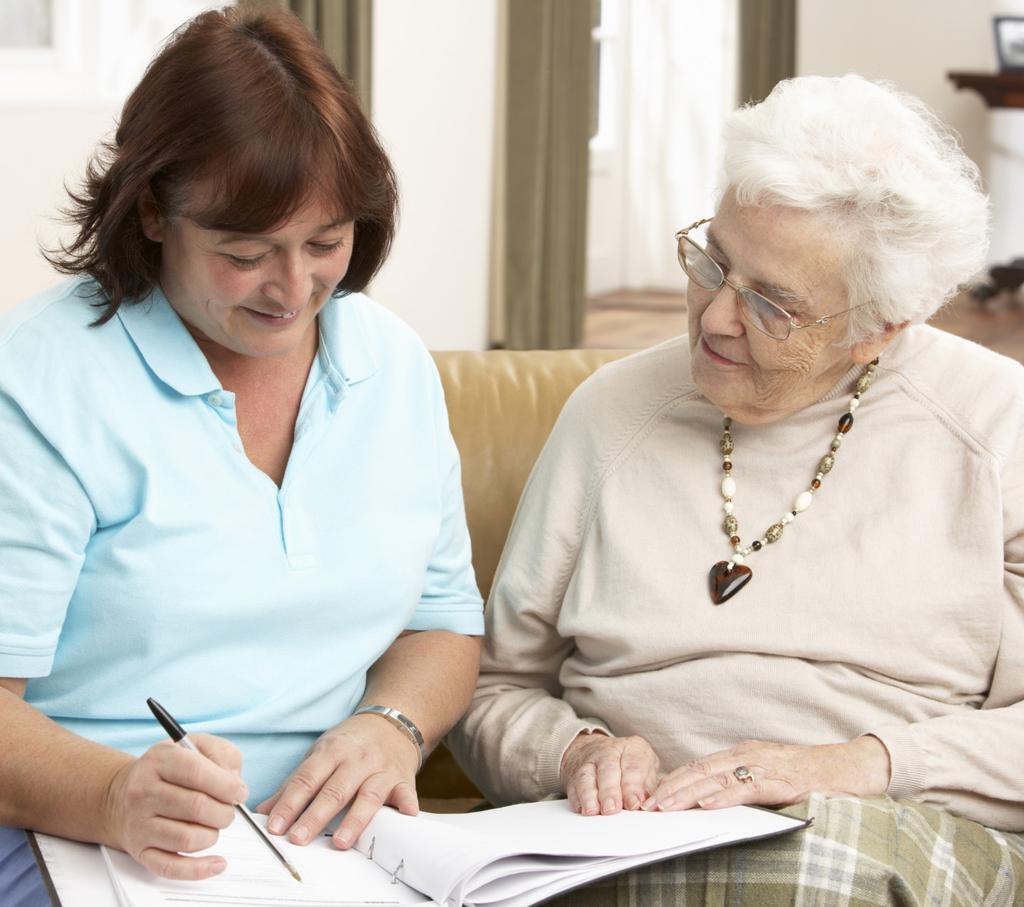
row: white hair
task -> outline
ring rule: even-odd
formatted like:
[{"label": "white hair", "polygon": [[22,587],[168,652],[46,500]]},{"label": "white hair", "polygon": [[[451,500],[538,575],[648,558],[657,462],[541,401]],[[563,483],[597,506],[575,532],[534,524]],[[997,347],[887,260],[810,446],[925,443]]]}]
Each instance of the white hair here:
[{"label": "white hair", "polygon": [[763,102],[741,108],[728,117],[723,128],[723,188],[734,191],[739,205],[782,205],[822,215],[841,239],[851,245],[845,279],[850,306],[867,304],[850,313],[849,342],[856,342],[881,331],[888,324],[925,321],[983,266],[988,247],[989,203],[981,188],[978,167],[962,152],[956,136],[917,98],[853,74],[837,78],[806,76],[780,82]]}]

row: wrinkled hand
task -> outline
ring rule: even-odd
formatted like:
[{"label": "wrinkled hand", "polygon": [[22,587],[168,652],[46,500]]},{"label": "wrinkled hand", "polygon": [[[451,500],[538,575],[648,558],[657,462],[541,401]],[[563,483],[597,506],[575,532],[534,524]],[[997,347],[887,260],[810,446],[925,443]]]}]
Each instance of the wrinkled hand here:
[{"label": "wrinkled hand", "polygon": [[249,793],[239,775],[243,759],[235,746],[226,740],[210,735],[198,733],[188,735],[200,753],[193,752],[167,741],[156,744],[139,757],[128,763],[114,776],[107,792],[107,819],[110,839],[139,863],[157,875],[175,879],[204,879],[222,872],[227,862],[219,856],[188,857],[181,855],[213,847],[220,831],[234,822],[234,804],[245,800]]},{"label": "wrinkled hand", "polygon": [[[680,810],[695,807],[714,808],[745,804],[784,806],[802,802],[814,791],[835,795],[871,796],[883,794],[889,786],[890,764],[888,753],[881,741],[872,736],[864,736],[845,744],[810,746],[786,745],[753,740],[688,763],[665,776],[650,799],[644,803],[643,809]],[[743,765],[749,770],[750,778],[746,783],[735,777],[734,770]]]},{"label": "wrinkled hand", "polygon": [[414,778],[419,765],[419,752],[414,743],[399,730],[378,716],[364,714],[353,716],[321,736],[309,751],[303,761],[273,796],[257,806],[256,811],[269,814],[268,829],[272,834],[286,834],[292,843],[306,845],[343,809],[349,805],[347,814],[333,835],[333,841],[340,849],[348,849],[382,805],[389,805],[410,816],[419,812]]},{"label": "wrinkled hand", "polygon": [[656,785],[659,765],[659,760],[647,740],[637,736],[621,738],[598,733],[582,733],[575,738],[563,755],[560,770],[560,780],[572,810],[584,815],[611,814],[619,812],[623,807],[629,810],[638,809]]}]

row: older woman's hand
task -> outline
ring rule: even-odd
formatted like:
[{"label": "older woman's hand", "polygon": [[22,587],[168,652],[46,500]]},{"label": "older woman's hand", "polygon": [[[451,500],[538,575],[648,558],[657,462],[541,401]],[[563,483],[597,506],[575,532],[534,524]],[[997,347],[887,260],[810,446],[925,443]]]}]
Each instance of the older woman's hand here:
[{"label": "older woman's hand", "polygon": [[309,843],[342,810],[349,806],[347,814],[334,833],[333,841],[341,849],[349,848],[382,805],[389,805],[410,816],[419,812],[414,778],[419,765],[419,753],[415,744],[399,730],[377,716],[364,714],[351,717],[319,738],[301,763],[274,795],[259,805],[255,811],[269,814],[268,829],[273,834],[288,834],[289,841],[303,845]]},{"label": "older woman's hand", "polygon": [[688,763],[665,776],[653,794],[643,805],[644,809],[681,810],[695,807],[714,808],[745,804],[784,806],[804,801],[813,791],[860,796],[881,795],[887,790],[890,779],[890,759],[884,745],[874,736],[864,736],[845,744],[810,746],[787,745],[753,740]]},{"label": "older woman's hand", "polygon": [[563,754],[560,769],[560,781],[573,810],[584,815],[610,814],[618,812],[624,807],[630,810],[638,809],[656,785],[659,765],[659,759],[648,742],[639,736],[621,738],[599,733],[580,733]]}]

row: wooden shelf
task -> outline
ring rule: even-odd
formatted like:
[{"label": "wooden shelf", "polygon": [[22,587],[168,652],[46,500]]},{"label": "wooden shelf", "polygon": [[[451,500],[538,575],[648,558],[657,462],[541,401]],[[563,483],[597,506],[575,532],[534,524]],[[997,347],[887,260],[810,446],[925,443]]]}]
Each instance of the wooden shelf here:
[{"label": "wooden shelf", "polygon": [[1024,72],[985,73],[971,72],[948,72],[947,76],[958,89],[967,89],[977,91],[983,98],[988,106],[994,108],[1024,108]]}]

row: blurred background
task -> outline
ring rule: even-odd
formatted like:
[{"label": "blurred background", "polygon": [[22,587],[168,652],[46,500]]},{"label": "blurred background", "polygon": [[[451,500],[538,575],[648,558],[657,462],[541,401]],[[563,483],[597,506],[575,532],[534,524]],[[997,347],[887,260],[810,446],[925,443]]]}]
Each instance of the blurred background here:
[{"label": "blurred background", "polygon": [[[960,134],[966,151],[978,164],[994,201],[993,265],[1007,265],[1024,255],[1024,108],[1024,79],[997,56],[993,17],[1024,16],[1024,0],[366,0],[242,0],[291,7],[306,21],[337,64],[353,80],[393,159],[401,184],[401,222],[392,255],[369,292],[410,323],[432,349],[639,347],[685,331],[685,291],[675,256],[674,231],[711,212],[716,186],[717,135],[724,115],[741,103],[762,98],[778,80],[792,75],[862,73],[918,95]],[[98,141],[110,137],[123,102],[161,42],[185,20],[213,4],[192,0],[0,0],[0,262],[6,280],[0,313],[59,279],[37,251],[67,235],[58,218],[66,183],[75,185]],[[965,296],[938,319],[943,325],[1024,360],[1024,315],[1012,290],[1014,270],[1003,268],[1007,290],[993,285],[983,303]]]}]

